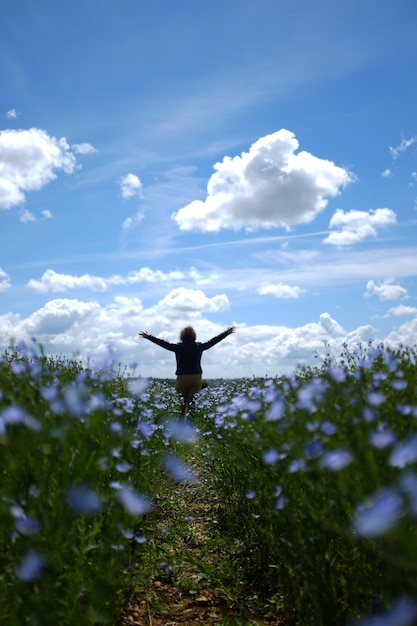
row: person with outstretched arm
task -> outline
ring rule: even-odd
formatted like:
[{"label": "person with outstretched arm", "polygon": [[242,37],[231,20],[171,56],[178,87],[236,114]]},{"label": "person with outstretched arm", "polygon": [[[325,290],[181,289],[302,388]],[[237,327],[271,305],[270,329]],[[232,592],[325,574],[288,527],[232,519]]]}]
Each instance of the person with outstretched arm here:
[{"label": "person with outstretched arm", "polygon": [[181,409],[180,420],[184,420],[186,416],[189,406],[193,399],[194,394],[201,390],[202,386],[202,373],[201,360],[203,352],[217,344],[235,331],[235,326],[228,327],[225,331],[205,342],[196,342],[196,331],[190,326],[183,328],[180,334],[180,342],[176,343],[172,343],[154,336],[145,331],[140,331],[139,336],[150,341],[163,348],[175,353],[176,361],[176,390],[182,397],[182,405]]}]

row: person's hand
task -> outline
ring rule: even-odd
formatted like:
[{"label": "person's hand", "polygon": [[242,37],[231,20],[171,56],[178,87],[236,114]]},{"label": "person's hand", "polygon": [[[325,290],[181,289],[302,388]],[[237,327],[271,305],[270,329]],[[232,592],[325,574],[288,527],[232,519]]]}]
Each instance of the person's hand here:
[{"label": "person's hand", "polygon": [[235,326],[232,326],[228,328],[226,332],[228,333],[226,334],[231,334],[235,332],[236,329]]},{"label": "person's hand", "polygon": [[146,331],[141,331],[137,334],[141,337],[144,338],[149,338],[150,334]]}]

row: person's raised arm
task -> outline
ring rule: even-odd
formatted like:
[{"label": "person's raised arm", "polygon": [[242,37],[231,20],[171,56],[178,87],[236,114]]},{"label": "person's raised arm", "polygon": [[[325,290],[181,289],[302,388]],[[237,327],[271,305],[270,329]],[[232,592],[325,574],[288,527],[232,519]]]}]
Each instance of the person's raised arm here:
[{"label": "person's raised arm", "polygon": [[137,334],[142,338],[143,338],[147,339],[152,342],[161,347],[171,351],[175,351],[176,344],[171,343],[162,339],[156,337],[152,335],[146,331],[141,331]]},{"label": "person's raised arm", "polygon": [[208,341],[201,344],[202,348],[205,350],[215,345],[221,341],[234,332],[235,332],[235,327],[231,326],[221,333]]}]

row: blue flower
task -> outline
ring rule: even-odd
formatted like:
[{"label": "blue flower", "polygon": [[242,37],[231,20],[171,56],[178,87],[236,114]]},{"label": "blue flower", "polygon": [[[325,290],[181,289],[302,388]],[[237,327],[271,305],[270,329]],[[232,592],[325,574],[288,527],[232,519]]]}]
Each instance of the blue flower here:
[{"label": "blue flower", "polygon": [[314,439],[309,443],[304,446],[304,451],[306,458],[311,459],[317,458],[321,455],[323,451],[323,447],[321,441],[317,439]]},{"label": "blue flower", "polygon": [[199,482],[198,476],[194,470],[188,466],[174,455],[169,454],[164,457],[164,466],[166,470],[173,479],[178,482],[184,482],[190,484]]},{"label": "blue flower", "polygon": [[351,463],[352,459],[352,455],[348,451],[341,449],[336,449],[324,453],[321,462],[322,467],[334,471],[338,471],[343,469]]},{"label": "blue flower", "polygon": [[268,449],[263,455],[263,462],[269,465],[275,464],[279,459],[280,461],[280,454],[274,449]]},{"label": "blue flower", "polygon": [[362,537],[378,537],[383,535],[393,528],[404,512],[403,501],[399,494],[395,491],[391,489],[385,489],[366,502],[358,506],[355,517],[353,521],[353,527],[357,534]]},{"label": "blue flower", "polygon": [[417,434],[415,434],[406,441],[398,445],[393,451],[390,457],[389,461],[391,466],[395,467],[402,468],[409,464],[417,461]]},{"label": "blue flower", "polygon": [[22,561],[15,569],[17,575],[20,580],[24,582],[33,582],[40,579],[47,563],[44,557],[36,551],[29,551],[24,557]]},{"label": "blue flower", "polygon": [[150,498],[144,495],[136,493],[132,488],[124,486],[118,490],[118,499],[126,511],[132,515],[142,515],[150,512],[153,508],[153,504]]},{"label": "blue flower", "polygon": [[68,504],[73,511],[78,514],[94,515],[99,513],[102,508],[102,503],[99,497],[95,491],[88,487],[83,485],[72,487],[68,492],[66,499]]}]

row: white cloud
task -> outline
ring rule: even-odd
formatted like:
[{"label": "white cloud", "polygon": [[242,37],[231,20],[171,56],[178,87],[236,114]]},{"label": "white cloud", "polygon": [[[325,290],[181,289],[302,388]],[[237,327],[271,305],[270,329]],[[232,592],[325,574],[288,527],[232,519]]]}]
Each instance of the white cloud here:
[{"label": "white cloud", "polygon": [[105,278],[88,274],[78,276],[58,273],[51,269],[46,270],[43,274],[40,280],[32,279],[28,281],[27,286],[41,293],[56,292],[64,292],[73,289],[89,289],[100,292],[105,291],[109,286],[126,285],[132,285],[140,283],[168,283],[189,280],[193,280],[197,285],[211,284],[215,281],[216,275],[212,274],[206,275],[202,275],[193,267],[189,270],[185,272],[179,271],[164,272],[160,270],[153,270],[147,267],[143,267],[138,270],[130,272],[124,276],[117,274]]},{"label": "white cloud", "polygon": [[400,144],[396,147],[389,147],[390,152],[393,159],[396,160],[400,155],[402,153],[415,143],[417,142],[417,136],[414,136],[409,139],[405,139],[403,138]]},{"label": "white cloud", "polygon": [[257,291],[260,295],[270,295],[274,296],[278,298],[298,298],[306,291],[297,286],[292,286],[281,283],[275,284],[266,284],[259,287]]},{"label": "white cloud", "polygon": [[196,200],[178,210],[171,216],[182,230],[217,231],[221,229],[243,229],[252,230],[262,228],[283,227],[288,229],[291,225],[311,222],[327,205],[327,198],[339,195],[342,187],[353,181],[354,177],[345,169],[337,166],[331,161],[319,158],[305,151],[296,153],[299,143],[293,133],[285,129],[258,139],[250,148],[248,152],[242,152],[241,156],[226,157],[214,166],[215,172],[211,177],[207,186],[207,196],[204,201]]},{"label": "white cloud", "polygon": [[0,131],[0,209],[8,209],[15,205],[22,204],[25,199],[25,193],[29,191],[38,190],[56,178],[56,171],[61,170],[68,174],[74,171],[76,167],[75,155],[70,151],[69,146],[65,138],[57,139],[48,135],[44,130],[32,128],[28,130],[8,130]]},{"label": "white cloud", "polygon": [[141,196],[142,188],[142,184],[138,176],[134,174],[130,173],[121,179],[120,183],[122,198],[129,199],[136,195]]},{"label": "white cloud", "polygon": [[382,177],[388,178],[392,176],[392,173],[390,169],[388,168],[386,169],[382,172]]},{"label": "white cloud", "polygon": [[73,299],[53,299],[25,318],[12,314],[0,315],[0,348],[7,348],[13,338],[30,342],[33,336],[43,345],[46,354],[73,356],[78,353],[85,360],[90,356],[93,366],[102,366],[103,361],[113,359],[116,364],[138,362],[137,375],[160,377],[174,377],[175,361],[172,354],[138,337],[138,332],[143,329],[173,342],[178,341],[180,329],[190,323],[195,327],[199,341],[204,341],[223,331],[226,325],[233,323],[238,327],[236,333],[205,353],[202,361],[205,378],[231,377],[275,376],[291,372],[299,364],[320,364],[314,357],[316,350],[324,356],[329,348],[335,356],[340,355],[344,342],[354,351],[360,342],[376,341],[398,347],[401,343],[414,346],[417,333],[417,316],[386,337],[377,337],[373,326],[361,326],[348,332],[328,313],[322,313],[317,321],[294,327],[266,325],[248,326],[232,320],[221,325],[206,318],[205,314],[215,314],[227,310],[228,299],[222,294],[209,298],[201,291],[180,289],[171,292],[153,306],[145,308],[139,298],[118,297],[104,305]]},{"label": "white cloud", "polygon": [[[20,222],[24,223],[37,222],[39,221],[35,214],[28,210],[29,209],[23,209],[19,217]],[[48,210],[41,210],[40,214],[43,220],[50,219],[52,218],[52,213]]]},{"label": "white cloud", "polygon": [[356,210],[352,210],[345,212],[341,209],[337,209],[330,221],[330,228],[339,229],[335,232],[331,232],[324,240],[325,243],[336,245],[351,245],[371,236],[376,236],[378,228],[384,227],[396,223],[396,215],[393,210],[386,208],[379,208],[374,210],[372,209],[367,212]]},{"label": "white cloud", "polygon": [[169,316],[173,315],[176,319],[179,313],[183,315],[186,314],[189,316],[198,316],[203,312],[216,312],[229,310],[229,301],[226,295],[223,294],[214,296],[210,298],[205,295],[203,291],[180,287],[173,290],[152,308],[157,312],[165,313]]},{"label": "white cloud", "polygon": [[388,312],[385,317],[389,317],[393,316],[398,317],[412,315],[416,315],[417,313],[417,307],[414,307],[402,305],[398,305],[398,306],[390,308]]},{"label": "white cloud", "polygon": [[19,218],[22,223],[36,222],[37,220],[34,214],[28,210],[26,209],[24,210],[23,210]]},{"label": "white cloud", "polygon": [[89,143],[83,142],[85,143],[73,144],[72,143],[71,148],[75,153],[82,154],[92,154],[97,152],[96,148]]},{"label": "white cloud", "polygon": [[0,267],[0,292],[3,292],[8,290],[11,286],[10,278],[8,274]]},{"label": "white cloud", "polygon": [[324,331],[330,335],[335,334],[342,334],[346,332],[342,326],[327,313],[320,314],[320,325],[324,330]]},{"label": "white cloud", "polygon": [[127,230],[142,221],[144,217],[144,213],[138,212],[135,216],[125,219],[122,224],[122,229]]},{"label": "white cloud", "polygon": [[9,119],[16,119],[18,115],[17,111],[14,108],[7,111],[6,116]]},{"label": "white cloud", "polygon": [[415,347],[416,343],[417,331],[417,315],[411,320],[407,321],[398,328],[390,332],[385,341],[384,342],[385,345],[389,345],[397,347],[404,346],[408,346]]},{"label": "white cloud", "polygon": [[105,280],[99,277],[93,276],[86,274],[79,276],[75,276],[63,274],[57,274],[54,270],[48,269],[43,274],[40,281],[33,279],[28,281],[27,286],[41,293],[54,292],[61,292],[77,288],[88,288],[94,291],[105,291],[107,288],[107,284]]},{"label": "white cloud", "polygon": [[366,286],[366,291],[364,295],[367,297],[376,296],[382,301],[386,301],[398,299],[404,299],[408,298],[408,294],[406,289],[399,285],[393,284],[392,280],[387,280],[378,286],[373,280],[369,280]]},{"label": "white cloud", "polygon": [[134,219],[130,217],[128,218],[127,218],[123,221],[122,226],[123,229],[126,230],[132,227],[134,220]]}]

